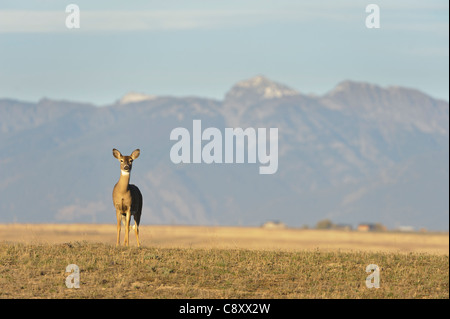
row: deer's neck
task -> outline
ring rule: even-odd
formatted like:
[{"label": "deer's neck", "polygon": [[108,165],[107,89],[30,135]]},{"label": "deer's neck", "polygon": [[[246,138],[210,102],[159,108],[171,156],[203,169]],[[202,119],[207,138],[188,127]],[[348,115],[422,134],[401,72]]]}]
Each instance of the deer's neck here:
[{"label": "deer's neck", "polygon": [[121,174],[118,182],[117,185],[116,185],[119,191],[119,192],[124,193],[128,191],[128,187],[130,178],[130,173],[128,172],[121,171]]}]

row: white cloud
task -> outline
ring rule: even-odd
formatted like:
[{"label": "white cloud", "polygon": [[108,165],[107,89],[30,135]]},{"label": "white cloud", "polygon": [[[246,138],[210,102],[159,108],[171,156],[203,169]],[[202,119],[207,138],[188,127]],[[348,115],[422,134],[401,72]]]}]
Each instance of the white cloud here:
[{"label": "white cloud", "polygon": [[[183,30],[210,27],[216,27],[225,24],[230,21],[233,14],[229,12],[194,11],[190,12],[170,11],[86,11],[80,10],[80,27],[79,31],[83,32],[88,31],[147,31],[170,30]],[[65,27],[65,20],[68,14],[64,12],[50,11],[0,11],[0,33],[29,33],[62,32],[71,31]]]},{"label": "white cloud", "polygon": [[25,32],[23,33],[38,32],[54,32],[58,30],[61,31],[65,29],[65,19],[66,17],[65,12],[48,11],[44,12],[30,11],[23,11],[0,11],[0,33],[18,33]]},{"label": "white cloud", "polygon": [[[258,25],[263,23],[277,21],[308,21],[318,18],[340,20],[346,21],[346,17],[331,10],[324,10],[318,7],[311,7],[304,10],[224,10],[198,10],[178,11],[174,10],[146,11],[88,11],[80,10],[80,28],[76,31],[150,31],[204,29]],[[71,31],[65,27],[65,19],[70,14],[63,11],[37,11],[9,10],[0,12],[0,33],[30,33],[61,32]]]},{"label": "white cloud", "polygon": [[[285,1],[242,1],[233,5],[222,4],[218,5],[209,4],[208,8],[184,10],[151,10],[147,8],[144,10],[118,11],[109,3],[104,5],[107,10],[84,10],[85,6],[80,7],[81,27],[78,32],[93,31],[142,31],[183,30],[258,25],[262,23],[291,21],[304,22],[321,20],[326,24],[331,23],[346,23],[359,20],[364,21],[367,14],[365,10],[366,3],[353,0],[346,1],[295,2]],[[381,9],[382,25],[386,27],[390,26],[396,29],[404,29],[415,28],[419,24],[421,30],[428,29],[432,31],[441,30],[443,25],[448,27],[448,20],[436,20],[442,10],[448,11],[448,2],[399,1],[394,3],[380,0],[379,5]],[[68,14],[65,10],[53,11],[38,11],[20,9],[18,5],[16,10],[0,10],[0,33],[65,32],[70,31],[65,26],[65,20]]]}]

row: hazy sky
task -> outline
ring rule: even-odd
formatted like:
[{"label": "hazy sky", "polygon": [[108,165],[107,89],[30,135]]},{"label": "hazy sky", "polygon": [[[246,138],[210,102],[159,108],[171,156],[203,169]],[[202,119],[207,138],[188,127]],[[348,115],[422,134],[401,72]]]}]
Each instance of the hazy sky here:
[{"label": "hazy sky", "polygon": [[[330,90],[338,83],[346,79],[369,82],[384,86],[397,85],[416,88],[434,97],[449,100],[449,9],[447,1],[330,1],[255,0],[199,1],[178,0],[144,1],[63,1],[59,0],[11,1],[0,0],[0,97],[37,101],[43,97],[91,102],[101,105],[112,103],[126,93],[132,91],[160,95],[192,95],[222,99],[227,90],[237,81],[261,74],[305,93],[322,94]],[[366,7],[370,2],[380,6],[381,29],[369,29],[365,27]],[[70,3],[77,4],[81,10],[80,29],[68,29],[65,24],[66,15],[65,8]]]}]

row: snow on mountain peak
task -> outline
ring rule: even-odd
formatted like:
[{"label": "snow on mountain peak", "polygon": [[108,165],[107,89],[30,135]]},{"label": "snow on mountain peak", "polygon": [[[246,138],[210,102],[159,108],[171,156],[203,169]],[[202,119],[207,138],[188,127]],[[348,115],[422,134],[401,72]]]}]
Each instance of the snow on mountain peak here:
[{"label": "snow on mountain peak", "polygon": [[266,99],[279,98],[287,96],[299,95],[300,93],[284,85],[270,80],[262,75],[258,75],[249,79],[238,82],[230,91],[229,93],[237,97],[244,94],[244,92],[251,92],[261,97]]},{"label": "snow on mountain peak", "polygon": [[119,105],[124,105],[130,103],[140,102],[143,101],[152,100],[156,98],[156,96],[154,95],[149,95],[141,93],[134,92],[130,92],[123,96],[118,102]]}]

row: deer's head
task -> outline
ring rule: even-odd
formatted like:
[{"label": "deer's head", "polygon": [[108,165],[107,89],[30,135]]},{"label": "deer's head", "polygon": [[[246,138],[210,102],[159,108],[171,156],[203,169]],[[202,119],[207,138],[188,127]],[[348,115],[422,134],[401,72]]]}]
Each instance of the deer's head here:
[{"label": "deer's head", "polygon": [[139,149],[134,150],[129,156],[123,156],[117,149],[113,149],[113,156],[119,160],[122,174],[129,174],[132,168],[132,162],[139,157],[140,153]]}]

